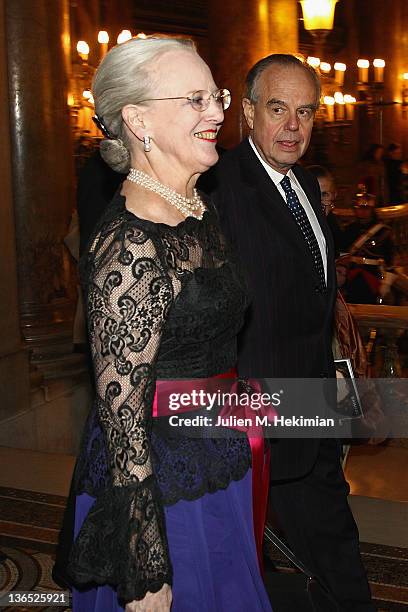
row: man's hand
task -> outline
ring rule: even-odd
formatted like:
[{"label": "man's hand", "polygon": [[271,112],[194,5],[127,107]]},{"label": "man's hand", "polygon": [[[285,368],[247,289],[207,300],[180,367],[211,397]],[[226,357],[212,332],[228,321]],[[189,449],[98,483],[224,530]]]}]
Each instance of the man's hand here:
[{"label": "man's hand", "polygon": [[135,600],[126,604],[125,612],[170,612],[170,609],[172,601],[172,593],[171,588],[168,584],[164,584],[160,590],[155,593],[147,592],[145,596],[142,600]]}]

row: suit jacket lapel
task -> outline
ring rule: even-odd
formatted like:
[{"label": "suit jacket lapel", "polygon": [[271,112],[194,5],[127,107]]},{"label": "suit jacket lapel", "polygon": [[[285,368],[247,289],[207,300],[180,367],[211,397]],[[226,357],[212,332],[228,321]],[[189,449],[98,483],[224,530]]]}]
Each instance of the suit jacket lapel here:
[{"label": "suit jacket lapel", "polygon": [[301,166],[295,165],[292,169],[295,175],[302,187],[314,211],[326,241],[327,267],[327,286],[330,288],[336,287],[337,283],[335,273],[334,258],[335,254],[333,237],[322,208],[320,198],[316,199],[309,182],[304,180],[303,170]]},{"label": "suit jacket lapel", "polygon": [[264,215],[267,221],[278,227],[281,232],[299,249],[303,252],[305,249],[310,253],[299,227],[298,226],[280,193],[255,154],[248,140],[244,140],[239,147],[240,151],[240,163],[241,177],[246,184],[253,196],[254,204]]},{"label": "suit jacket lapel", "polygon": [[315,213],[317,219],[324,235],[326,240],[326,242],[331,235],[327,223],[325,219],[325,215],[322,208],[320,199],[316,199],[315,195],[311,189],[310,183],[304,180],[303,170],[301,166],[295,165],[292,169],[301,186],[307,197]]},{"label": "suit jacket lapel", "polygon": [[[299,252],[301,262],[308,261],[308,266],[312,266],[315,271],[317,284],[319,283],[319,279],[310,250],[299,227],[276,186],[255,154],[247,139],[239,145],[241,177],[253,193],[254,204],[258,207],[265,216],[267,221],[279,229]],[[310,190],[304,188],[305,181],[300,177],[298,178],[312,206],[321,225],[316,203]],[[328,239],[326,233],[324,233],[328,245]]]}]

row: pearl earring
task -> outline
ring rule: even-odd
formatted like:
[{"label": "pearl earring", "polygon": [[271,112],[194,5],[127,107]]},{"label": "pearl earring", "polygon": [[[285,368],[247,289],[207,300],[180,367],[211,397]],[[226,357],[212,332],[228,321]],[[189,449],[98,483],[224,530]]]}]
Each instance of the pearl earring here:
[{"label": "pearl earring", "polygon": [[147,152],[151,151],[151,138],[148,136],[144,136],[143,140],[144,144],[144,151]]}]

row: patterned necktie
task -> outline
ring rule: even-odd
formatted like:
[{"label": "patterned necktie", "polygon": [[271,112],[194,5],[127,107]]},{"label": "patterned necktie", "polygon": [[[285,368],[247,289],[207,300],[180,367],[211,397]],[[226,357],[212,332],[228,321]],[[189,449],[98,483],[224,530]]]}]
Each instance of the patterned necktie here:
[{"label": "patterned necktie", "polygon": [[313,257],[315,267],[318,273],[321,285],[324,289],[326,286],[324,268],[320,249],[316,237],[306,213],[298,198],[297,194],[291,186],[290,178],[286,175],[280,182],[281,185],[286,195],[287,205],[302,233]]}]

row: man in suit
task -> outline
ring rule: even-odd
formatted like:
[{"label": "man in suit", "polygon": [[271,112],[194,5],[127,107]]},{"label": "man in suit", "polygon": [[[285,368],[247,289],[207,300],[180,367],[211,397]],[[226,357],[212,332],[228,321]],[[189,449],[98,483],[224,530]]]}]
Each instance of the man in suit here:
[{"label": "man in suit", "polygon": [[[320,84],[316,73],[294,56],[276,54],[260,60],[247,75],[243,111],[251,134],[239,146],[223,155],[216,168],[217,186],[213,195],[225,233],[237,250],[249,287],[252,301],[239,343],[238,371],[241,377],[268,378],[325,378],[335,376],[331,347],[333,316],[336,288],[333,242],[321,207],[319,186],[315,177],[296,164],[309,146],[315,112],[319,104]],[[358,532],[347,502],[348,489],[340,464],[340,444],[334,439],[280,439],[271,441],[271,478],[270,501],[290,546],[301,561],[328,586],[343,611],[363,612],[375,611],[359,552]]]}]

